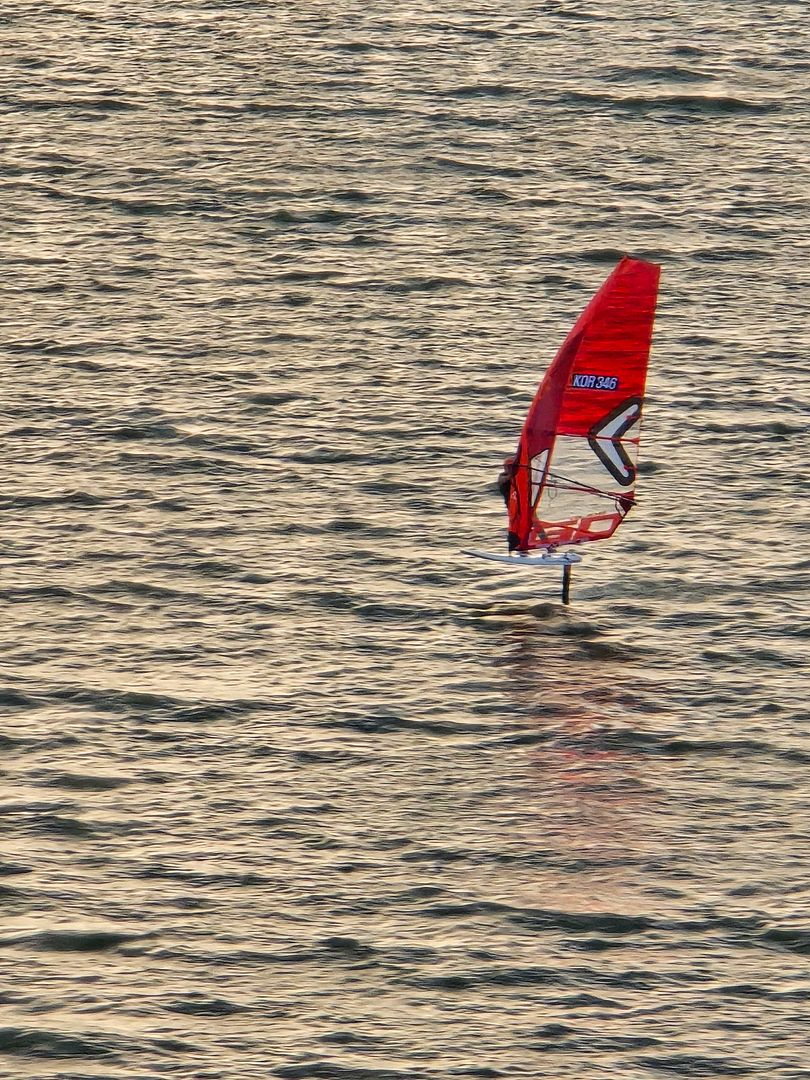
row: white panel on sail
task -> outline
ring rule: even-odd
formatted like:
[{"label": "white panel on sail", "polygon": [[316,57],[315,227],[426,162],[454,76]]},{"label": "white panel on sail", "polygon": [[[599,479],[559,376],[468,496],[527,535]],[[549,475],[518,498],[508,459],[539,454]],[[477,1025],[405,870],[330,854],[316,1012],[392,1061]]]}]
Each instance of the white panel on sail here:
[{"label": "white panel on sail", "polygon": [[548,450],[544,450],[530,460],[531,473],[531,501],[533,507],[536,503],[543,479],[545,473],[548,456]]},{"label": "white panel on sail", "polygon": [[[597,455],[587,439],[577,436],[559,435],[556,440],[545,487],[535,513],[537,520],[553,521],[613,512],[614,497],[632,495],[632,486],[622,487]],[[639,429],[636,424],[621,442],[629,461],[635,463],[638,453],[638,444],[633,437]]]}]

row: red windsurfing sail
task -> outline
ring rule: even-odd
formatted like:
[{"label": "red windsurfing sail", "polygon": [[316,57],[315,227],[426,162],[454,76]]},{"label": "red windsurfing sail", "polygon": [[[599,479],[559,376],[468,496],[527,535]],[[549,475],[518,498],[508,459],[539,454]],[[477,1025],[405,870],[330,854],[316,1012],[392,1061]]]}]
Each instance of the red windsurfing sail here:
[{"label": "red windsurfing sail", "polygon": [[641,416],[660,271],[658,265],[624,256],[580,316],[548,370],[528,412],[517,449],[508,500],[510,550],[525,551],[534,548],[550,548],[606,538],[614,532],[633,504]]}]

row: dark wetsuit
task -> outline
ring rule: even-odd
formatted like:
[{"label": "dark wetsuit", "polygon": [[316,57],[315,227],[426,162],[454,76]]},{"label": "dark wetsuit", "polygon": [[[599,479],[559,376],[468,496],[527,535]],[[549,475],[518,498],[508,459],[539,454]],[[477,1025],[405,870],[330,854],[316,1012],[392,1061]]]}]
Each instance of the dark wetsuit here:
[{"label": "dark wetsuit", "polygon": [[508,507],[511,488],[511,483],[515,473],[515,463],[514,459],[507,459],[505,462],[497,481],[499,491],[504,500],[504,502]]}]

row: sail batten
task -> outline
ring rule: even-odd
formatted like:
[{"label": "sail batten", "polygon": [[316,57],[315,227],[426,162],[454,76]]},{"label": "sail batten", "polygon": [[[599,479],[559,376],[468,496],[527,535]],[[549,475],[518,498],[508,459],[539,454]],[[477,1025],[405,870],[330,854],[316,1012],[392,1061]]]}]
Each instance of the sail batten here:
[{"label": "sail batten", "polygon": [[527,551],[533,548],[577,544],[611,536],[633,505],[642,410],[660,270],[654,263],[624,257],[585,308],[551,364],[530,407],[518,445],[508,500],[510,550]]}]

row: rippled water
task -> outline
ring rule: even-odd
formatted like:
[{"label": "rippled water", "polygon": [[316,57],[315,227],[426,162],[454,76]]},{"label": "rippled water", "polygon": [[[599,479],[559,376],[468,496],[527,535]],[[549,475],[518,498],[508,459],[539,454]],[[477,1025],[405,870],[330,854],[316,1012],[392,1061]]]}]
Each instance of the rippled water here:
[{"label": "rippled water", "polygon": [[[17,0],[0,12],[3,337],[2,784],[0,1045],[3,1077],[392,1080],[465,1077],[810,1077],[806,1051],[810,940],[807,680],[807,270],[809,36],[804,4],[558,2],[397,6],[88,0],[38,6]],[[572,607],[559,606],[557,575],[518,576],[462,557],[459,548],[502,543],[504,518],[493,480],[542,373],[579,311],[623,250],[663,264],[662,292],[645,423],[640,507],[574,571]]]}]

